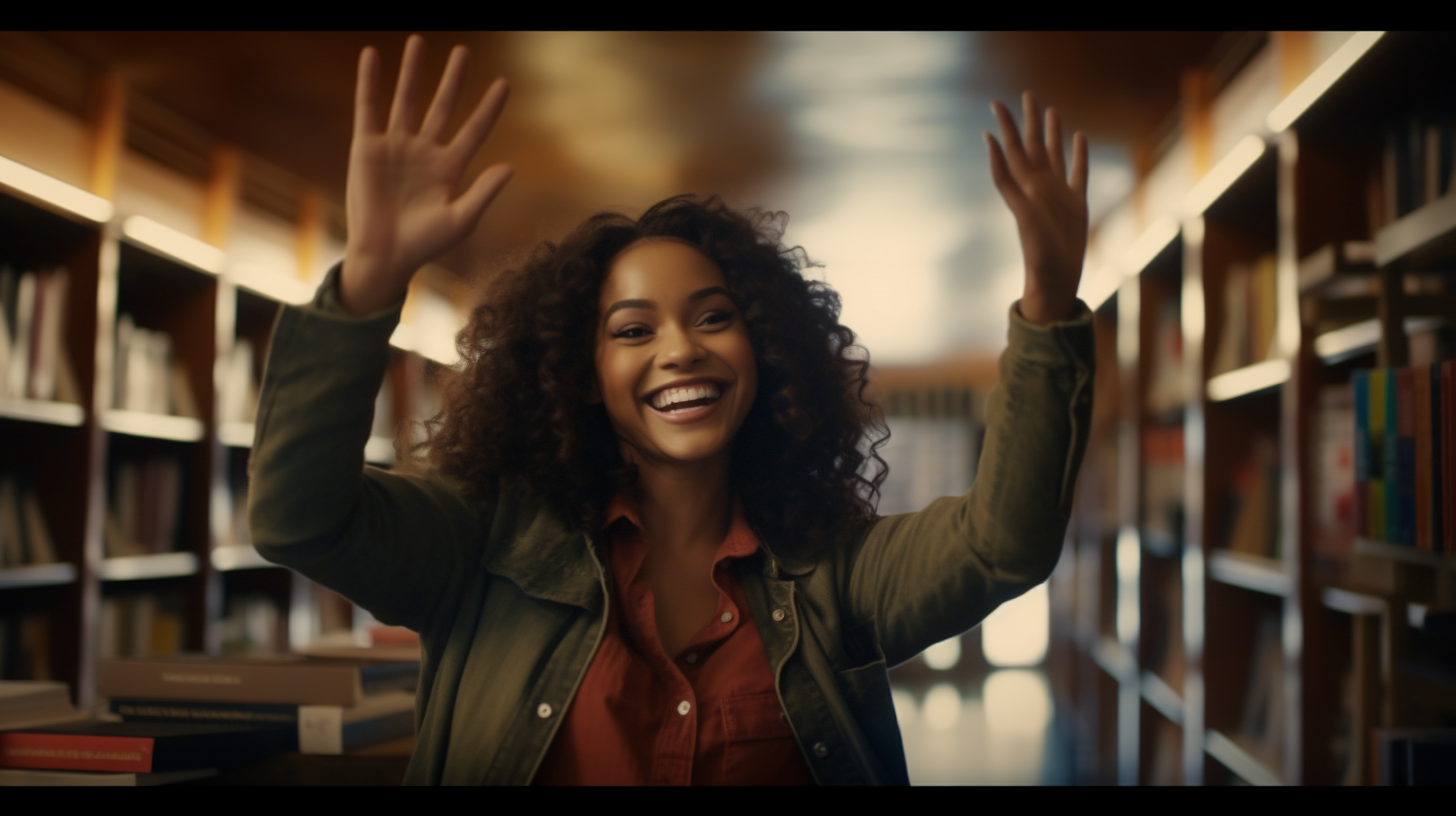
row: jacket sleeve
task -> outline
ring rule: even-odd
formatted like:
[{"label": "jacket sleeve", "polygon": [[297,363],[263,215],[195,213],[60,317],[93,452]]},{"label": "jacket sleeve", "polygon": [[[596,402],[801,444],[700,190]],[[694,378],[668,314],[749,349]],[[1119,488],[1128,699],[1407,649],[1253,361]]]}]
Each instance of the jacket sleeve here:
[{"label": "jacket sleeve", "polygon": [[1048,579],[1060,555],[1078,471],[1089,433],[1095,355],[1091,312],[1080,300],[1077,315],[1065,322],[1042,326],[1026,321],[1012,306],[1008,345],[1000,359],[1000,381],[987,397],[985,439],[976,480],[966,495],[938,499],[921,511],[878,519],[854,548],[842,576],[849,614],[856,620],[872,622],[889,666],[900,664],[934,643],[970,629],[1001,603]]},{"label": "jacket sleeve", "polygon": [[275,325],[262,384],[254,444],[250,460],[249,520],[255,546],[266,559],[292,568],[351,599],[384,622],[422,631],[460,588],[468,572],[467,548],[481,516],[438,476],[401,474],[365,466],[363,452],[371,430],[373,407],[390,359],[389,337],[399,322],[402,304],[369,317],[355,317],[338,305],[336,291],[339,266],[333,267],[311,305],[283,307]]}]

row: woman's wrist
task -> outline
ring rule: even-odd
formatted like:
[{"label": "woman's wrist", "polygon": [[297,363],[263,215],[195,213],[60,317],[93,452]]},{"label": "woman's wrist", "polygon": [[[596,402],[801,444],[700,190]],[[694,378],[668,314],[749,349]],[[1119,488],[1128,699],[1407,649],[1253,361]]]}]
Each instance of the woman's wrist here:
[{"label": "woman's wrist", "polygon": [[375,314],[402,301],[405,296],[410,276],[395,273],[365,259],[346,253],[338,284],[339,303],[347,310],[357,316],[366,316]]}]

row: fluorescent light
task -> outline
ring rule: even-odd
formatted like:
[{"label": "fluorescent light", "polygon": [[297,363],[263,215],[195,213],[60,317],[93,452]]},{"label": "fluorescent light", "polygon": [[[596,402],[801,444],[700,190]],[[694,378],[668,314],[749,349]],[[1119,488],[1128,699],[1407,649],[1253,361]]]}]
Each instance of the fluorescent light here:
[{"label": "fluorescent light", "polygon": [[1119,260],[1125,276],[1135,276],[1141,273],[1173,239],[1177,237],[1179,230],[1179,223],[1170,216],[1164,215],[1155,220],[1144,232],[1125,249]]},{"label": "fluorescent light", "polygon": [[1024,594],[1003,604],[990,614],[982,624],[982,652],[989,665],[1000,667],[1031,666],[1042,664],[1046,656],[1049,640],[1049,601],[1046,584],[1039,584]]},{"label": "fluorescent light", "polygon": [[303,281],[272,269],[248,262],[237,262],[228,267],[227,278],[236,285],[281,302],[293,304],[302,304],[310,302],[314,295],[314,288]]},{"label": "fluorescent light", "polygon": [[961,655],[961,642],[958,635],[931,646],[922,653],[923,660],[933,670],[948,670],[954,667],[959,662]]},{"label": "fluorescent light", "polygon": [[1221,401],[1252,393],[1279,385],[1288,380],[1290,375],[1290,367],[1288,361],[1281,359],[1274,359],[1241,368],[1212,378],[1207,382],[1207,396],[1212,401]]},{"label": "fluorescent light", "polygon": [[221,272],[225,255],[221,250],[209,244],[141,215],[134,215],[127,218],[123,224],[122,231],[127,237],[203,271],[216,275]]},{"label": "fluorescent light", "polygon": [[1211,205],[1261,157],[1267,149],[1263,138],[1252,134],[1246,136],[1197,183],[1184,198],[1184,212],[1190,216],[1200,215]]},{"label": "fluorescent light", "polygon": [[1355,33],[1269,113],[1266,121],[1270,130],[1276,133],[1283,132],[1364,55],[1384,35],[1383,31]]},{"label": "fluorescent light", "polygon": [[6,158],[0,156],[0,183],[24,194],[95,222],[107,222],[113,217],[114,209],[110,201]]}]

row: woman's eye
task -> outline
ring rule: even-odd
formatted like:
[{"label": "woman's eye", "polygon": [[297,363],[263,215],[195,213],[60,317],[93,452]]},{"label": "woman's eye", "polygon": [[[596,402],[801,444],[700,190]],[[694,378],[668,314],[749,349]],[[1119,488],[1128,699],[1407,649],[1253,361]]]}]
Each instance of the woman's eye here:
[{"label": "woman's eye", "polygon": [[733,316],[733,312],[713,312],[706,315],[701,321],[701,325],[710,325],[722,323],[730,320]]},{"label": "woman's eye", "polygon": [[614,332],[611,336],[618,339],[638,339],[647,336],[648,332],[645,328],[639,327],[631,327]]}]

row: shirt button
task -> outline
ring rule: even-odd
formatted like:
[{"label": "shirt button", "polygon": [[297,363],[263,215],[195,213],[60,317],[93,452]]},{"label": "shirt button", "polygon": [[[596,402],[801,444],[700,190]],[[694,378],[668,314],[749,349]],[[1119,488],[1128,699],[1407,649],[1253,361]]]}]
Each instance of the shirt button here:
[{"label": "shirt button", "polygon": [[721,614],[720,620],[724,623],[729,623],[733,618],[733,614],[730,612],[725,612]]},{"label": "shirt button", "polygon": [[786,617],[786,613],[782,608],[773,610],[772,615],[773,620],[777,622],[783,621]]},{"label": "shirt button", "polygon": [[695,664],[698,658],[697,653],[689,653],[683,657],[684,661],[689,664]]},{"label": "shirt button", "polygon": [[681,715],[686,716],[691,709],[691,704],[687,701],[681,701],[677,707],[677,712]]},{"label": "shirt button", "polygon": [[829,752],[828,746],[823,742],[817,742],[813,747],[813,751],[816,757],[823,758],[827,756]]},{"label": "shirt button", "polygon": [[551,717],[553,710],[550,704],[543,703],[537,707],[537,711],[538,717],[545,719]]}]

